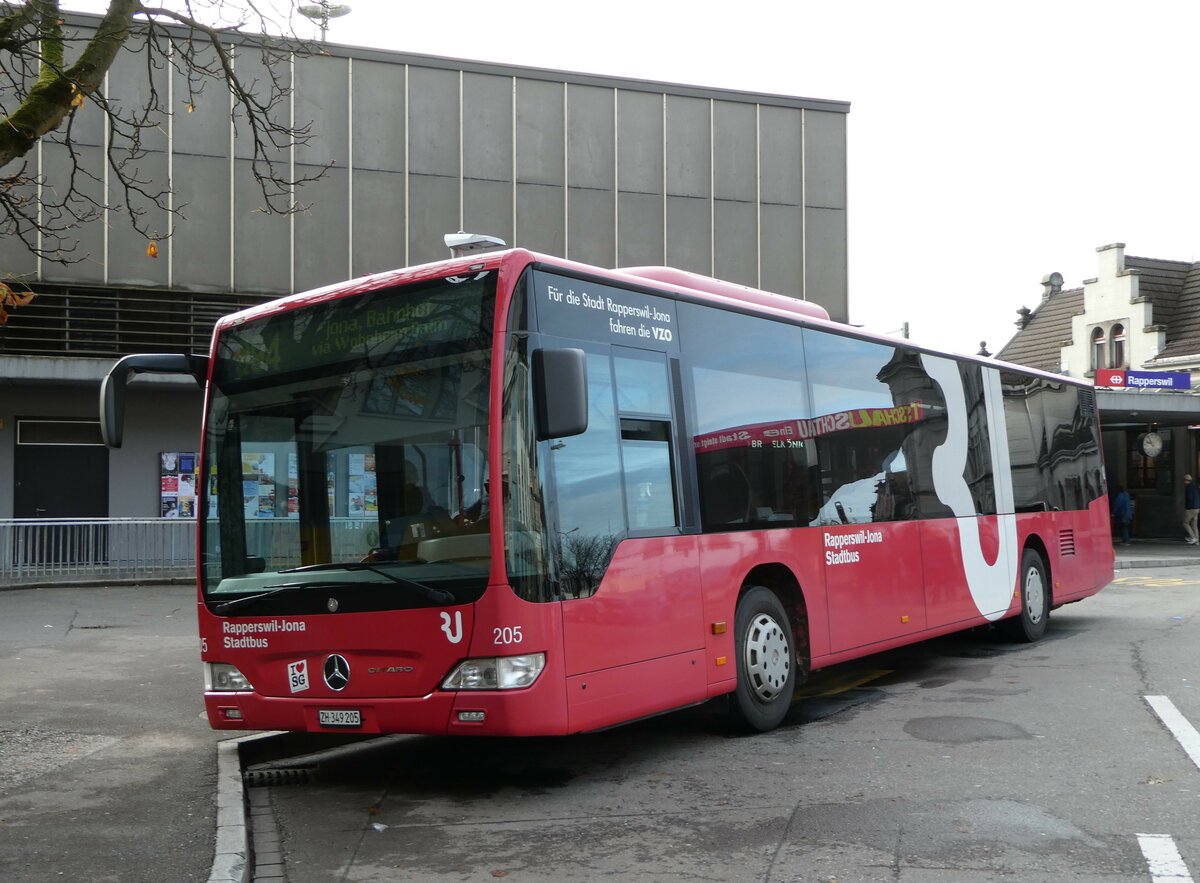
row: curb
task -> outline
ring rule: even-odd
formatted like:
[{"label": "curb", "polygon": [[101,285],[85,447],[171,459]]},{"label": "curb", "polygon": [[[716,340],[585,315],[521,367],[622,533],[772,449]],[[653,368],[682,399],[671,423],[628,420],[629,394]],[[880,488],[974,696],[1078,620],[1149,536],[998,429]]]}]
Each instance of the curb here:
[{"label": "curb", "polygon": [[1114,570],[1122,570],[1148,568],[1191,566],[1200,565],[1200,556],[1193,558],[1184,557],[1172,558],[1142,558],[1122,560],[1118,559],[1114,561]]},{"label": "curb", "polygon": [[207,883],[246,883],[250,880],[249,849],[244,792],[238,748],[241,738],[219,742],[217,746],[217,822],[213,864]]},{"label": "curb", "polygon": [[277,732],[265,732],[217,742],[217,821],[213,863],[207,883],[249,883],[252,879],[251,847],[248,820],[248,812],[242,768],[241,751],[243,744],[278,736]]}]

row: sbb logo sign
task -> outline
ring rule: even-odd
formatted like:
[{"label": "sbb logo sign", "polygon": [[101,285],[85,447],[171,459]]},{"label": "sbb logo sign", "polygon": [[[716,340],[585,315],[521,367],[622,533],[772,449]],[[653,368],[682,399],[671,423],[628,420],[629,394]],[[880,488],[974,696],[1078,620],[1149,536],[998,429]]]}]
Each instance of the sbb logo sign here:
[{"label": "sbb logo sign", "polygon": [[1098,387],[1113,387],[1122,388],[1126,386],[1126,372],[1123,370],[1101,369],[1096,372],[1094,385]]}]

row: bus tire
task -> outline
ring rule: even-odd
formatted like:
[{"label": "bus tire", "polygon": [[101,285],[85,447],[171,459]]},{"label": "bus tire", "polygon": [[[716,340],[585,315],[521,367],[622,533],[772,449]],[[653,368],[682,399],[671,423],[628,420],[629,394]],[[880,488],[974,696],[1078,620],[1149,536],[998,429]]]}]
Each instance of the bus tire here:
[{"label": "bus tire", "polygon": [[1018,588],[1020,599],[1020,611],[1018,615],[1002,622],[1002,629],[1007,639],[1020,643],[1032,643],[1042,638],[1046,631],[1050,605],[1050,585],[1045,564],[1041,556],[1037,551],[1028,548],[1023,551],[1018,581]]},{"label": "bus tire", "polygon": [[746,732],[766,732],[778,726],[788,712],[793,695],[796,675],[796,665],[794,641],[786,611],[776,595],[764,586],[751,586],[741,594],[735,612],[735,644],[737,684],[730,703],[730,716],[735,727]]}]

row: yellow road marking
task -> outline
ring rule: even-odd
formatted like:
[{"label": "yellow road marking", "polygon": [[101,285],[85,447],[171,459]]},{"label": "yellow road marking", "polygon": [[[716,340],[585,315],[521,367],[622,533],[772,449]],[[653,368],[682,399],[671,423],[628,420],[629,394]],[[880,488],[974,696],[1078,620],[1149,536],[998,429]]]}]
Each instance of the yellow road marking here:
[{"label": "yellow road marking", "polygon": [[800,689],[795,694],[796,698],[811,698],[836,695],[891,674],[893,670],[858,670],[826,678],[822,678],[820,682]]},{"label": "yellow road marking", "polygon": [[1138,576],[1134,577],[1121,577],[1113,580],[1113,584],[1135,587],[1162,587],[1193,586],[1200,585],[1200,580],[1188,580],[1177,578],[1145,576]]}]

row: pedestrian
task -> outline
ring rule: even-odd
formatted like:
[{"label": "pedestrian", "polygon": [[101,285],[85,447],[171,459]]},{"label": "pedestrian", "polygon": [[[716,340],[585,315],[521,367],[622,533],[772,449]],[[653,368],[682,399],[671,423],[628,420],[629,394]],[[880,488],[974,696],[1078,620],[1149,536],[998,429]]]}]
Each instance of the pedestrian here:
[{"label": "pedestrian", "polygon": [[1185,508],[1183,524],[1186,544],[1197,545],[1200,541],[1197,528],[1198,518],[1200,518],[1200,491],[1193,480],[1191,475],[1184,475],[1185,489]]},{"label": "pedestrian", "polygon": [[1130,545],[1131,541],[1130,536],[1131,525],[1134,509],[1132,500],[1127,490],[1122,486],[1118,486],[1116,495],[1112,504],[1112,515],[1119,528],[1121,536],[1121,545]]}]

